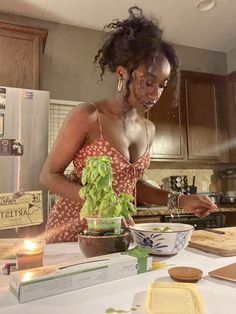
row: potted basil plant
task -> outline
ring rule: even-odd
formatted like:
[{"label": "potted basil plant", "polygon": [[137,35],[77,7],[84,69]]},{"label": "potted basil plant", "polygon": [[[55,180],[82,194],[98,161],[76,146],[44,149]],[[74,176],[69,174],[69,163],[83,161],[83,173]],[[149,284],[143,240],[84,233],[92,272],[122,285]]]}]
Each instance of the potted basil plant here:
[{"label": "potted basil plant", "polygon": [[136,206],[131,202],[135,199],[131,194],[123,193],[117,195],[113,189],[112,184],[113,178],[111,164],[111,157],[107,156],[103,156],[99,157],[91,157],[87,159],[85,167],[82,174],[81,182],[83,186],[80,190],[80,196],[84,201],[83,207],[81,209],[80,218],[86,218],[88,225],[88,233],[94,235],[103,235],[120,234],[122,229],[121,226],[122,216],[126,219],[130,219],[132,214],[136,213]]}]

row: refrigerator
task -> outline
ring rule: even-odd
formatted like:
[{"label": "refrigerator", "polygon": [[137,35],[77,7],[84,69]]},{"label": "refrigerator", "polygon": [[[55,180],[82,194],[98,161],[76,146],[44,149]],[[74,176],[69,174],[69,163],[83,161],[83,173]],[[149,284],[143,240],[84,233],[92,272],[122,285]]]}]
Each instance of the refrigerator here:
[{"label": "refrigerator", "polygon": [[[36,234],[42,231],[47,217],[48,205],[48,192],[39,183],[39,176],[44,162],[48,153],[48,118],[49,112],[50,96],[48,91],[22,89],[0,86],[0,219],[10,219],[16,223],[16,227],[12,226],[8,227],[0,228],[0,237],[29,236]],[[19,196],[27,202],[33,213],[35,208],[36,200],[26,201],[29,195],[36,198],[40,190],[42,204],[43,222],[34,226],[29,224],[21,225],[20,220],[25,212],[23,208],[19,209],[20,205]]]}]

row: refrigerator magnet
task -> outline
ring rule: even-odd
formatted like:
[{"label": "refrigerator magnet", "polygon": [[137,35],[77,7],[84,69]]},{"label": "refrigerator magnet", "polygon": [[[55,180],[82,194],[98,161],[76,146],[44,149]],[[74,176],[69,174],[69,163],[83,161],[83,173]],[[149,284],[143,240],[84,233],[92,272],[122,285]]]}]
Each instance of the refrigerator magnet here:
[{"label": "refrigerator magnet", "polygon": [[9,139],[0,139],[0,156],[10,156],[11,154],[11,140]]},{"label": "refrigerator magnet", "polygon": [[4,94],[3,97],[0,93],[0,109],[5,109],[6,105],[6,98]]},{"label": "refrigerator magnet", "polygon": [[4,88],[0,88],[0,109],[5,109],[6,105],[6,89]]},{"label": "refrigerator magnet", "polygon": [[4,135],[4,114],[0,113],[0,137],[3,137]]},{"label": "refrigerator magnet", "polygon": [[11,149],[12,155],[18,156],[22,156],[23,155],[24,147],[22,143],[20,141],[16,140],[12,140],[12,151]]}]

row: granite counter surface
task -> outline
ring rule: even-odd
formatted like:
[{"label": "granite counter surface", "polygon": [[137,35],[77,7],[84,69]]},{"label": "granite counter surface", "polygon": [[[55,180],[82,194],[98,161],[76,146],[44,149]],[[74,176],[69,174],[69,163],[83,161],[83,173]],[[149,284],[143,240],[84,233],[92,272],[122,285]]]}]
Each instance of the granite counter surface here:
[{"label": "granite counter surface", "polygon": [[[137,213],[133,216],[152,216],[159,215],[157,216],[164,215],[169,215],[168,208],[165,206],[153,206],[149,207],[138,207],[137,209]],[[217,212],[235,212],[236,214],[236,207],[234,207],[231,205],[233,207],[228,206],[227,207],[225,206],[220,205],[217,210]],[[185,214],[187,213],[183,210],[179,209],[179,214]]]}]

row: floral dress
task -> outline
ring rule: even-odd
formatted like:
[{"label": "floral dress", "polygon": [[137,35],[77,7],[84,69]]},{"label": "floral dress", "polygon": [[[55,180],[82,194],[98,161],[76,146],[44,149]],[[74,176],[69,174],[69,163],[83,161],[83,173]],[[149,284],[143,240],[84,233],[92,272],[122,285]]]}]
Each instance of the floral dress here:
[{"label": "floral dress", "polygon": [[[82,175],[82,172],[88,157],[95,156],[104,156],[104,155],[112,157],[111,165],[113,173],[113,185],[114,191],[118,194],[125,192],[136,196],[136,184],[138,179],[142,177],[145,171],[148,167],[150,163],[150,150],[148,144],[145,153],[135,162],[131,163],[107,141],[103,137],[100,115],[97,109],[97,113],[100,132],[100,137],[92,143],[80,149],[73,160],[74,170],[74,180],[79,182]],[[46,239],[47,243],[68,242],[74,242],[78,240],[78,233],[82,232],[86,227],[86,220],[80,220],[80,211],[83,203],[73,201],[63,198],[59,198],[58,202],[53,207],[49,215],[46,227]],[[146,124],[145,124],[147,139],[147,144],[148,142],[148,136]]]}]

